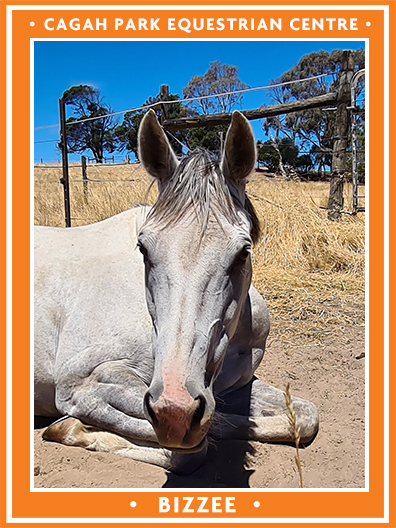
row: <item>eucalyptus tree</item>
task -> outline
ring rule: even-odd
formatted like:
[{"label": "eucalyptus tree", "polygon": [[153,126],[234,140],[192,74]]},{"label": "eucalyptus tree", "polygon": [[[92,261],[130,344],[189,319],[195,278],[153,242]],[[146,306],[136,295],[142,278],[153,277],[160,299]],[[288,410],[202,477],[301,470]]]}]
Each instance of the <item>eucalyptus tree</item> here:
[{"label": "eucalyptus tree", "polygon": [[[343,50],[338,49],[331,52],[319,51],[304,55],[296,65],[282,74],[279,78],[271,80],[271,84],[280,84],[324,74],[327,76],[313,79],[309,81],[299,82],[274,87],[270,91],[270,96],[274,104],[280,104],[298,100],[303,100],[336,91],[338,87],[339,75]],[[293,144],[297,141],[310,150],[310,154],[313,158],[316,166],[322,167],[331,165],[331,152],[333,140],[333,132],[335,113],[330,109],[314,108],[299,112],[268,118],[263,121],[263,128],[266,133],[273,132],[276,138],[287,137]],[[351,51],[356,71],[363,68],[365,63],[365,57],[363,48]],[[357,91],[358,97],[364,89],[364,82],[361,78]]]},{"label": "eucalyptus tree", "polygon": [[88,85],[78,85],[70,88],[63,93],[62,97],[66,104],[72,108],[72,115],[66,120],[67,144],[69,153],[83,153],[90,150],[97,163],[102,163],[105,152],[114,152],[117,146],[114,137],[114,132],[117,123],[115,117],[107,114],[113,113],[112,107],[108,104],[104,102],[99,89],[93,87]]}]

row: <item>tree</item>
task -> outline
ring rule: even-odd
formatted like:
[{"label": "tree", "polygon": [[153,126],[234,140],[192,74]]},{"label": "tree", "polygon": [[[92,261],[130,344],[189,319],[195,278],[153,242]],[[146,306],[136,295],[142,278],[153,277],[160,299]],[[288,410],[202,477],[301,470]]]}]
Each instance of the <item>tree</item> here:
[{"label": "tree", "polygon": [[219,61],[210,62],[210,66],[205,74],[192,77],[187,86],[183,90],[183,98],[199,98],[186,104],[188,107],[196,112],[207,114],[221,112],[226,113],[231,112],[235,105],[240,104],[243,98],[243,94],[229,93],[220,97],[212,98],[206,98],[205,96],[216,94],[223,94],[247,88],[250,87],[240,80],[238,76],[238,68],[227,64],[223,64]]},{"label": "tree", "polygon": [[296,166],[299,151],[298,146],[291,143],[285,136],[279,143],[274,139],[263,142],[260,140],[257,141],[257,160],[270,170],[274,172],[278,171],[280,161],[285,164],[292,166]]},{"label": "tree", "polygon": [[[238,68],[227,64],[223,64],[219,61],[210,62],[210,66],[205,74],[193,76],[183,91],[183,98],[198,98],[198,99],[187,103],[185,113],[190,116],[200,114],[221,113],[229,113],[236,105],[241,104],[243,98],[243,94],[236,94],[232,93],[213,98],[204,97],[213,94],[223,94],[248,88],[248,85],[241,81],[238,76]],[[219,152],[221,145],[221,136],[225,137],[228,126],[222,125],[199,128],[188,129],[185,136],[190,149],[203,148],[215,152]]]},{"label": "tree", "polygon": [[81,85],[77,86],[73,86],[64,92],[62,96],[66,105],[70,105],[73,110],[73,116],[69,117],[66,122],[67,146],[69,152],[82,153],[88,150],[91,151],[97,163],[103,163],[104,152],[114,152],[116,149],[116,144],[114,140],[114,132],[116,124],[116,119],[112,116],[94,120],[84,121],[85,119],[99,117],[113,112],[112,108],[108,104],[104,103],[99,90],[88,85]]},{"label": "tree", "polygon": [[[337,90],[338,86],[338,76],[340,69],[343,50],[334,50],[330,52],[320,51],[304,55],[296,65],[284,73],[277,79],[271,81],[272,85],[322,74],[327,74],[330,76],[298,83],[271,88],[270,94],[274,103],[284,103],[296,100],[306,99]],[[265,119],[262,126],[267,134],[272,129],[278,139],[281,134],[293,142],[300,140],[301,144],[310,147],[316,165],[322,168],[331,164],[331,154],[335,113],[317,108]],[[352,51],[356,71],[364,67],[365,56],[363,48]],[[357,93],[360,94],[364,88],[363,79],[361,79],[358,85]]]},{"label": "tree", "polygon": [[300,169],[304,171],[308,171],[312,170],[314,166],[314,162],[309,154],[303,154],[299,156],[298,157],[295,163],[296,168]]},{"label": "tree", "polygon": [[270,171],[274,172],[277,170],[279,163],[279,155],[276,151],[270,139],[263,142],[259,139],[257,142],[257,158],[259,165],[261,164],[268,168]]},{"label": "tree", "polygon": [[286,136],[279,141],[278,145],[282,158],[282,162],[294,167],[296,164],[299,152],[299,149],[297,145],[289,141],[289,140]]},{"label": "tree", "polygon": [[228,125],[219,125],[217,126],[210,126],[188,129],[186,137],[190,149],[203,149],[218,153],[220,152],[221,144],[221,135],[225,141]]},{"label": "tree", "polygon": [[[133,112],[129,112],[125,114],[121,125],[117,126],[114,132],[114,136],[118,151],[127,150],[133,153],[138,160],[138,133],[141,122],[146,112],[144,109]],[[182,147],[181,143],[185,143],[186,139],[186,131],[174,131],[168,138],[172,147],[176,154],[182,154]],[[169,119],[180,117],[184,115],[185,110],[178,101],[170,105],[167,105],[168,115]],[[142,106],[149,106],[158,103],[158,106],[154,106],[153,109],[156,113],[158,119],[161,120],[161,113],[160,96],[159,94],[154,97],[150,97],[144,102]],[[177,94],[170,94],[168,100],[175,101],[181,98]]]}]

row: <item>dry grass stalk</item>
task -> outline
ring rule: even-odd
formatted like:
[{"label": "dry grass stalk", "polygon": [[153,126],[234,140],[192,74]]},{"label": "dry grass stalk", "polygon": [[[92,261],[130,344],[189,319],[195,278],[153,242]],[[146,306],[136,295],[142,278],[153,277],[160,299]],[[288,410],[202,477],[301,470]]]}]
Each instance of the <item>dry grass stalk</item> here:
[{"label": "dry grass stalk", "polygon": [[303,482],[302,469],[301,462],[299,454],[300,434],[300,428],[301,427],[297,426],[295,413],[290,392],[290,383],[288,383],[285,390],[284,395],[286,404],[288,411],[288,419],[290,426],[290,430],[292,435],[294,439],[296,451],[295,460],[298,469],[300,480],[300,487],[303,488]]}]

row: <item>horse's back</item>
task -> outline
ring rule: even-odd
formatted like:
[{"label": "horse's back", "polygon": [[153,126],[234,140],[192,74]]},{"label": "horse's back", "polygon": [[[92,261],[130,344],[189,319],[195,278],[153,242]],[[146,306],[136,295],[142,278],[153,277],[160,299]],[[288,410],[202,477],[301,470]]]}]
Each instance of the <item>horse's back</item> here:
[{"label": "horse's back", "polygon": [[59,227],[35,226],[34,236],[35,246],[35,260],[36,268],[45,265],[48,260],[58,262],[63,259],[70,261],[74,258],[79,258],[99,256],[121,252],[133,248],[136,243],[138,229],[143,222],[149,208],[141,206],[131,209],[94,224],[66,229]]},{"label": "horse's back", "polygon": [[36,414],[54,414],[54,389],[59,371],[73,356],[87,354],[87,369],[93,368],[105,358],[125,357],[125,349],[134,349],[140,341],[146,342],[149,338],[149,321],[144,296],[144,274],[141,256],[136,249],[137,232],[145,214],[144,208],[135,208],[95,224],[70,229],[46,227],[35,227],[35,388]]}]

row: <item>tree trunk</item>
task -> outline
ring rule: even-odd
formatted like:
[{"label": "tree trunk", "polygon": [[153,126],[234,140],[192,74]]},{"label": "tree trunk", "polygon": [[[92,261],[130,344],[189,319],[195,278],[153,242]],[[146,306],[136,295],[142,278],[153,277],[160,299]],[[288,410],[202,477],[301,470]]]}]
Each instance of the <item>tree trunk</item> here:
[{"label": "tree trunk", "polygon": [[279,162],[278,167],[281,174],[285,179],[288,179],[288,176],[284,168],[282,157],[282,155],[278,146],[277,141],[273,138],[272,134],[270,134],[270,138],[273,146],[277,153],[279,157]]}]

